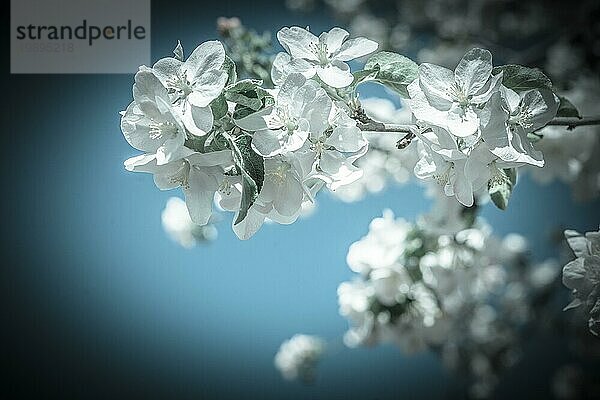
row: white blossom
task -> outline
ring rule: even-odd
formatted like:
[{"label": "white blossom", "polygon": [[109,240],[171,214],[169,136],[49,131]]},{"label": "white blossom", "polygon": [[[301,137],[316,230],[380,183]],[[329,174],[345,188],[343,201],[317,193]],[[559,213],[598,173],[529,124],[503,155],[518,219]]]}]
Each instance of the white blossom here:
[{"label": "white blossom", "polygon": [[222,44],[217,41],[209,41],[201,44],[191,53],[187,60],[183,61],[172,57],[162,58],[153,65],[152,71],[169,91],[172,100],[180,109],[182,117],[186,127],[192,134],[202,136],[209,132],[213,125],[213,116],[209,103],[220,95],[228,79],[227,73],[221,69],[225,59],[225,51]]},{"label": "white blossom", "polygon": [[186,130],[180,115],[171,105],[171,101],[167,91],[150,69],[141,67],[135,76],[135,83],[133,87],[134,100],[122,114],[121,123],[121,129],[124,136],[131,146],[142,151],[155,154],[159,166],[180,158],[185,151],[184,144],[186,137]]},{"label": "white blossom", "polygon": [[321,135],[327,127],[327,121],[332,105],[331,100],[322,88],[314,81],[307,81],[301,74],[290,74],[277,92],[275,105],[236,121],[237,125],[248,131],[254,131],[252,146],[257,153],[265,157],[271,157],[283,153],[297,150],[302,147],[310,135]]},{"label": "white blossom", "polygon": [[572,230],[565,230],[565,236],[568,243],[577,258],[565,265],[563,269],[563,283],[567,288],[571,289],[575,298],[565,309],[565,310],[583,306],[589,314],[589,321],[588,321],[590,332],[596,335],[600,335],[600,230],[595,232],[588,232],[584,235]]},{"label": "white blossom", "polygon": [[200,225],[206,225],[212,213],[212,206],[215,193],[223,189],[223,183],[227,178],[224,171],[232,165],[232,156],[229,150],[221,151],[203,154],[190,152],[185,158],[174,161],[167,164],[159,165],[155,155],[143,155],[131,158],[125,162],[126,169],[131,171],[152,173],[157,187],[162,190],[167,190],[181,187],[184,193],[186,202],[192,221]]},{"label": "white blossom", "polygon": [[413,113],[418,120],[444,129],[456,137],[463,138],[478,134],[480,126],[481,111],[480,106],[484,105],[494,93],[498,91],[501,83],[502,74],[492,75],[492,57],[489,51],[476,48],[466,53],[459,63],[454,72],[446,68],[432,64],[424,63],[419,66],[419,77],[408,86],[410,98],[409,103]]},{"label": "white blossom", "polygon": [[296,334],[290,339],[282,343],[275,357],[274,362],[276,367],[287,380],[294,380],[298,379],[304,382],[309,383],[315,379],[316,367],[325,349],[325,342],[321,339],[315,336],[300,334]]},{"label": "white blossom", "polygon": [[362,37],[347,40],[349,35],[347,31],[336,27],[327,32],[323,32],[317,37],[307,30],[299,27],[284,27],[277,34],[278,40],[290,56],[280,53],[274,62],[274,68],[273,79],[276,84],[281,83],[281,78],[285,78],[287,74],[296,72],[301,73],[309,79],[316,75],[326,84],[335,88],[349,87],[353,80],[353,76],[346,62],[374,52],[378,46],[376,42]]}]

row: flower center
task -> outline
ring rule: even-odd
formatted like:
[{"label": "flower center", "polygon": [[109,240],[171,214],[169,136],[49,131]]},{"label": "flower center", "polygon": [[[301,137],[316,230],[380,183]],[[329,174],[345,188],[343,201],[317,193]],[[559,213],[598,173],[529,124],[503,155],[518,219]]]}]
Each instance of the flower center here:
[{"label": "flower center", "polygon": [[171,183],[176,184],[180,186],[184,189],[190,189],[189,183],[189,179],[190,165],[188,161],[184,160],[179,170],[174,174],[169,179]]},{"label": "flower center", "polygon": [[287,177],[287,173],[288,173],[290,169],[290,165],[288,163],[282,162],[281,164],[267,174],[275,184],[280,185],[284,183]]},{"label": "flower center", "polygon": [[175,137],[178,131],[177,127],[174,123],[167,121],[159,122],[153,121],[149,125],[149,130],[150,138],[154,140],[154,139],[165,138],[170,138]]},{"label": "flower center", "polygon": [[454,167],[452,163],[447,163],[449,164],[447,168],[442,172],[438,174],[435,174],[432,176],[436,183],[441,186],[445,186],[448,182],[450,177],[451,172]]},{"label": "flower center", "polygon": [[514,125],[520,125],[525,129],[529,129],[534,125],[531,121],[533,117],[533,114],[527,105],[522,105],[518,107],[516,114],[510,117],[508,123]]},{"label": "flower center", "polygon": [[505,172],[496,166],[495,161],[490,164],[491,177],[487,184],[489,188],[499,185],[507,184],[511,181]]},{"label": "flower center", "polygon": [[177,94],[179,99],[187,97],[193,90],[192,86],[189,81],[188,81],[184,70],[179,70],[175,75],[166,80],[166,87],[169,94]]},{"label": "flower center", "polygon": [[222,195],[230,196],[232,192],[233,185],[226,176],[220,184],[218,189],[219,193],[224,194]]},{"label": "flower center", "polygon": [[329,56],[327,46],[323,40],[319,40],[317,43],[313,42],[309,44],[309,48],[318,59],[320,65],[324,66],[330,63]]},{"label": "flower center", "polygon": [[446,94],[450,97],[456,102],[463,108],[469,105],[470,101],[469,100],[469,96],[465,94],[463,90],[455,83],[451,84],[446,91]]}]

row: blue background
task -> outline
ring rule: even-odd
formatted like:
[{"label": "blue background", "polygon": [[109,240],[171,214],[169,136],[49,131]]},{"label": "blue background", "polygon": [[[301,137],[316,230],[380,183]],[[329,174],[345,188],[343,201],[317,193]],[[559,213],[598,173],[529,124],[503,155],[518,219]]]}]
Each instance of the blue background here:
[{"label": "blue background", "polygon": [[[319,196],[317,213],[290,226],[267,225],[250,241],[240,242],[230,230],[230,214],[219,225],[218,241],[186,251],[166,237],[159,219],[167,198],[180,192],[159,192],[148,175],[126,173],[122,161],[135,154],[120,134],[118,113],[131,101],[132,75],[9,75],[7,63],[4,70],[8,90],[4,91],[4,145],[2,161],[3,202],[2,245],[3,342],[9,369],[2,386],[13,399],[31,392],[79,397],[130,397],[134,395],[161,398],[354,398],[358,399],[409,398],[438,398],[459,393],[460,388],[432,353],[405,356],[391,346],[351,350],[340,344],[348,323],[338,314],[336,287],[353,276],[344,262],[348,246],[366,233],[369,222],[386,208],[411,221],[431,205],[418,184],[392,188],[354,204],[344,204],[325,194]],[[248,27],[275,31],[283,25],[309,25],[317,33],[335,24],[323,12],[306,15],[289,14],[280,3],[219,1],[208,7],[199,2],[154,1],[152,13],[152,59],[170,54],[178,38],[188,53],[200,42],[216,38],[214,26],[217,16],[240,16]],[[540,187],[525,178],[521,180],[506,213],[487,205],[482,212],[500,236],[513,231],[524,235],[532,242],[532,255],[539,260],[558,255],[549,238],[560,226],[589,231],[598,227],[598,203],[574,204],[568,188],[558,184]],[[546,336],[529,340],[523,362],[505,377],[499,396],[518,386],[523,397],[546,394],[553,370],[569,358],[560,336]],[[320,365],[318,381],[309,387],[284,381],[273,366],[273,357],[282,341],[297,333],[319,334],[330,342],[331,350]]]}]

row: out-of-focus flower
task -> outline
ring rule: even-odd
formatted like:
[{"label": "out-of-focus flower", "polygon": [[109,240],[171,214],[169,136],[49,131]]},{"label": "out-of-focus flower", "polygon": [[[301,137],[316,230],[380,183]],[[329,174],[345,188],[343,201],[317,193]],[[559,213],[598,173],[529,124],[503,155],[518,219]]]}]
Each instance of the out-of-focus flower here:
[{"label": "out-of-focus flower", "polygon": [[290,339],[282,343],[275,357],[274,362],[276,367],[287,380],[299,380],[305,383],[310,383],[315,379],[316,367],[325,349],[325,342],[321,339],[315,336],[296,334]]},{"label": "out-of-focus flower", "polygon": [[215,240],[218,234],[216,227],[212,224],[203,225],[203,226],[195,224],[191,219],[185,201],[176,197],[171,197],[168,200],[161,216],[162,225],[164,230],[172,239],[183,247],[188,249],[194,247],[197,243]]},{"label": "out-of-focus flower", "polygon": [[565,236],[569,245],[577,258],[564,266],[563,273],[563,284],[568,288],[572,290],[572,293],[575,298],[570,304],[565,307],[566,310],[583,306],[589,314],[588,324],[591,333],[595,335],[600,335],[600,230],[595,232],[588,232],[584,235],[572,230],[565,230]]}]

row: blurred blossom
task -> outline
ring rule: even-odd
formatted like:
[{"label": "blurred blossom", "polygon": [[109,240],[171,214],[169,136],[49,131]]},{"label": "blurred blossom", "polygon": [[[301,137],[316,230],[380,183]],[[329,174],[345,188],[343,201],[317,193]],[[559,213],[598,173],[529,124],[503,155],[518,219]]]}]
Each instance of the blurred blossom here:
[{"label": "blurred blossom", "polygon": [[[502,239],[493,236],[490,227],[483,220],[473,218],[466,207],[448,207],[448,201],[436,201],[432,212],[413,223],[397,218],[388,210],[371,222],[367,235],[351,245],[347,257],[348,266],[360,276],[338,287],[339,313],[349,321],[350,327],[344,338],[347,346],[354,347],[362,345],[370,346],[385,342],[394,344],[405,354],[428,350],[438,353],[446,366],[457,373],[468,370],[469,396],[473,398],[490,397],[503,372],[519,360],[521,328],[534,320],[536,299],[543,297],[557,276],[558,267],[551,261],[529,267],[526,255],[528,248],[526,240],[520,235],[512,234]],[[451,216],[442,217],[445,212]]]},{"label": "blurred blossom", "polygon": [[188,249],[194,247],[197,243],[202,242],[212,241],[216,239],[218,234],[216,227],[211,223],[202,226],[196,224],[192,221],[187,207],[185,201],[177,197],[170,197],[167,202],[165,208],[162,213],[161,218],[163,228],[172,240],[176,242],[183,247]]},{"label": "blurred blossom", "polygon": [[565,236],[568,243],[577,258],[565,265],[563,271],[563,283],[567,288],[571,289],[574,299],[570,304],[565,307],[566,310],[582,306],[589,315],[588,325],[591,333],[595,335],[600,335],[600,230],[595,232],[588,232],[584,235],[572,230],[565,230]]},{"label": "blurred blossom", "polygon": [[274,362],[276,367],[281,373],[285,379],[292,380],[299,380],[305,383],[311,383],[315,378],[317,363],[318,363],[325,349],[325,342],[321,339],[315,336],[300,334],[296,334],[290,339],[282,343],[275,357]]},{"label": "blurred blossom", "polygon": [[582,388],[583,384],[584,374],[580,366],[571,364],[567,364],[559,368],[555,373],[552,382],[552,390],[555,397],[561,400],[574,400],[583,398]]}]

